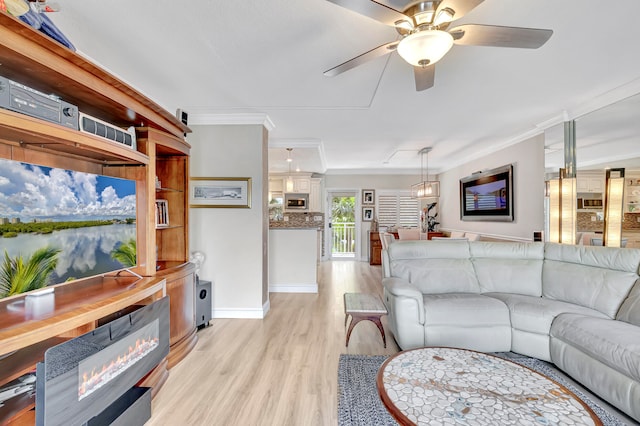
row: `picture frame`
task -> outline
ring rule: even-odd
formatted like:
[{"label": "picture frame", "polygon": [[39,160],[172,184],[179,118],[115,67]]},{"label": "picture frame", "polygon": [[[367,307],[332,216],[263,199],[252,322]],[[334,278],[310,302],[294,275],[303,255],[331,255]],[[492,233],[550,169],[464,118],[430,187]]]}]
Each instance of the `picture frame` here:
[{"label": "picture frame", "polygon": [[362,192],[362,204],[365,205],[374,205],[375,203],[375,190],[371,189],[363,189]]},{"label": "picture frame", "polygon": [[249,177],[191,177],[189,188],[189,203],[191,208],[251,208],[251,185],[252,179]]},{"label": "picture frame", "polygon": [[363,207],[362,210],[362,221],[366,222],[370,222],[374,219],[375,215],[375,208],[373,207]]}]

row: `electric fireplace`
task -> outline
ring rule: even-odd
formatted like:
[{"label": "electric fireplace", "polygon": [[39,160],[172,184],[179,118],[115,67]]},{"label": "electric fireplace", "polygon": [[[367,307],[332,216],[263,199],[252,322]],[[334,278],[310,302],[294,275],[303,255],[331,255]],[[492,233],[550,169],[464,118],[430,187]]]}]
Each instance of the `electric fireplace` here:
[{"label": "electric fireplace", "polygon": [[38,364],[36,374],[36,426],[67,425],[71,424],[104,425],[115,423],[130,425],[144,424],[150,416],[151,402],[150,388],[138,388],[134,386],[164,359],[169,351],[169,301],[167,296],[149,305],[141,308],[83,335],[51,348],[45,353],[44,362]]}]

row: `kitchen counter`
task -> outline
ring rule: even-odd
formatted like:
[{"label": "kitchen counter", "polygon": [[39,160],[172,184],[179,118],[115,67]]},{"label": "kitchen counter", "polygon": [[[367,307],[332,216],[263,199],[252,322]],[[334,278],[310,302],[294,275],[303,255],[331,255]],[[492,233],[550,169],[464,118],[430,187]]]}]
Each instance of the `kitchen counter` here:
[{"label": "kitchen counter", "polygon": [[317,266],[319,254],[319,241],[321,241],[321,232],[316,228],[270,228],[269,233],[269,292],[305,293],[318,293],[317,270]]}]

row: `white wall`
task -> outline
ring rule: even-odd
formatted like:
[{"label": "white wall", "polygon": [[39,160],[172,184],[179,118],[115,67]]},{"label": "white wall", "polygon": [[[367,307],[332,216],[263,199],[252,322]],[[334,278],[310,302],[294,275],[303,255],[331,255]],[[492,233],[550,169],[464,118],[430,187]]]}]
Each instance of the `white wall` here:
[{"label": "white wall", "polygon": [[[441,183],[441,196],[439,202],[439,229],[467,231],[498,237],[503,237],[515,239],[532,240],[534,231],[544,230],[544,135],[540,134],[527,140],[443,173],[438,176]],[[514,169],[514,208],[515,218],[514,222],[464,221],[460,220],[459,180],[478,171],[483,171],[502,166],[513,163]]]},{"label": "white wall", "polygon": [[268,309],[268,244],[268,225],[265,199],[268,185],[267,170],[267,137],[263,125],[192,125],[188,141],[192,146],[190,164],[192,177],[252,177],[252,197],[250,209],[225,208],[190,208],[190,220],[189,227],[190,251],[203,251],[207,258],[199,274],[202,279],[212,280],[213,317],[262,318]]}]

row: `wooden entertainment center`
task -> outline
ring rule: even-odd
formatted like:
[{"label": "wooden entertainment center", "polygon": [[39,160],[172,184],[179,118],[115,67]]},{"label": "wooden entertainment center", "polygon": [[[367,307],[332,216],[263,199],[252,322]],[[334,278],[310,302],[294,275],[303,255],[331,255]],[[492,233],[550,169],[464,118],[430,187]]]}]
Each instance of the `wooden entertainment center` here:
[{"label": "wooden entertainment center", "polygon": [[[188,184],[190,147],[183,137],[190,129],[160,106],[111,74],[9,15],[0,12],[0,75],[39,91],[54,94],[78,107],[80,111],[122,128],[136,127],[137,149],[43,120],[0,108],[0,158],[136,180],[136,214],[137,266],[131,270],[144,278],[138,278],[126,272],[78,280],[56,285],[52,295],[54,302],[36,311],[27,308],[28,300],[24,294],[0,300],[0,387],[34,369],[36,363],[42,359],[46,349],[63,341],[90,331],[101,323],[131,310],[134,306],[147,304],[165,295],[170,295],[170,351],[168,356],[143,382],[156,393],[167,377],[168,371],[191,351],[197,342],[195,316],[195,268],[188,260]],[[33,424],[33,398],[10,413],[1,412],[0,423]],[[156,199],[167,200],[170,223],[164,227],[156,227]],[[161,181],[161,188],[156,188],[156,177]]]}]

